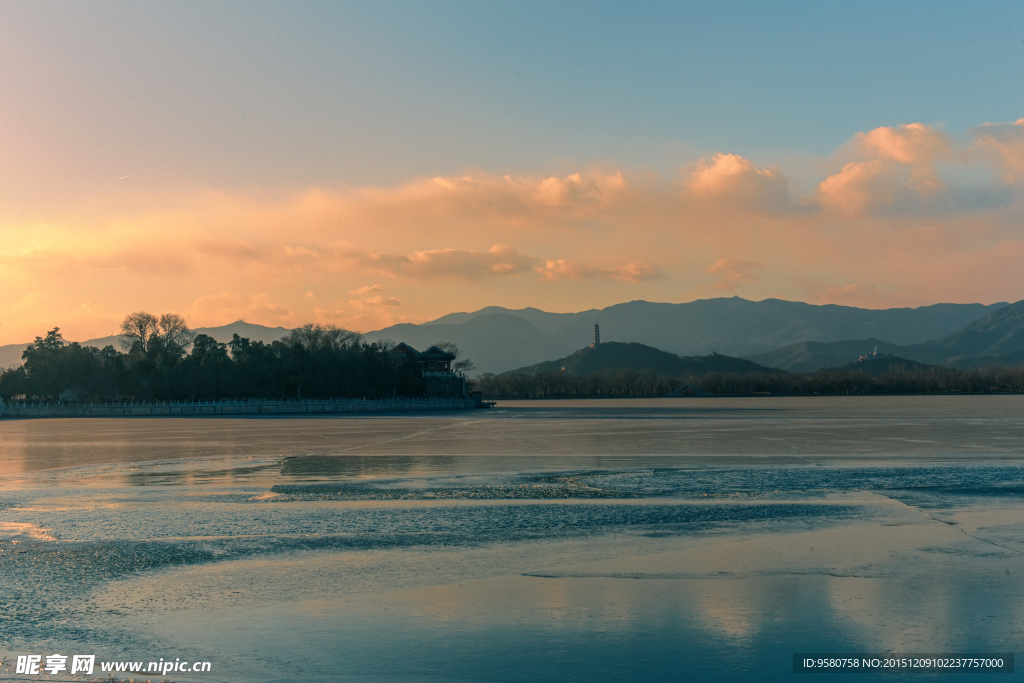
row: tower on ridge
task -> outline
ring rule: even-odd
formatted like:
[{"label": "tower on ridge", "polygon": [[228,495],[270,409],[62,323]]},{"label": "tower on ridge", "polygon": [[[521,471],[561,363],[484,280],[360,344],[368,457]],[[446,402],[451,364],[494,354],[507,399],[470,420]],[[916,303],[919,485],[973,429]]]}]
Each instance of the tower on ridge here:
[{"label": "tower on ridge", "polygon": [[595,323],[594,328],[593,342],[592,346],[596,346],[600,344],[600,332],[599,325]]}]

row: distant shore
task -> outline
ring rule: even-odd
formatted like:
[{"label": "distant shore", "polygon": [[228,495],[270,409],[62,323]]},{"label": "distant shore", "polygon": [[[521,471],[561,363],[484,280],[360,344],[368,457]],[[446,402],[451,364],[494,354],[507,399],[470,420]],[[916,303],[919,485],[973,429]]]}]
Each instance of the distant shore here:
[{"label": "distant shore", "polygon": [[48,402],[16,402],[0,404],[0,418],[23,419],[28,418],[113,417],[177,417],[302,416],[330,414],[469,410],[482,407],[474,398],[443,398],[332,399],[322,400],[264,400],[119,402],[94,402],[72,403]]}]

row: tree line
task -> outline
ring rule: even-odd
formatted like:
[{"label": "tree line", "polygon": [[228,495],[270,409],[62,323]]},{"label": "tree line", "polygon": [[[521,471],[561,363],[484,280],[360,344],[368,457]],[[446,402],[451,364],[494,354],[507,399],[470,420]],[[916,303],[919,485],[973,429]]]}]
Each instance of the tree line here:
[{"label": "tree line", "polygon": [[193,332],[177,314],[156,316],[140,311],[127,316],[121,326],[120,350],[111,345],[101,349],[64,341],[59,328],[54,328],[25,348],[22,366],[0,371],[0,397],[6,400],[21,398],[32,400],[172,400],[250,398],[309,398],[422,396],[426,391],[419,365],[391,357],[389,342],[366,343],[359,334],[330,325],[308,324],[269,344],[234,335],[230,343],[221,343],[210,336]]},{"label": "tree line", "polygon": [[[366,343],[359,334],[330,325],[306,324],[271,344],[234,335],[227,344],[193,331],[176,313],[158,316],[136,311],[122,321],[119,349],[109,345],[101,349],[66,342],[57,327],[37,339],[23,351],[23,366],[0,371],[0,398],[38,400],[170,400],[248,398],[307,398],[423,396],[428,388],[418,365],[391,356],[391,342]],[[649,372],[626,370],[579,375],[563,372],[485,374],[473,381],[473,388],[489,399],[624,397],[655,397],[677,392],[716,395],[974,394],[978,393],[1024,393],[1024,367],[995,367],[967,370],[933,367],[917,370],[896,367],[876,378],[864,372],[827,370],[811,373],[710,373],[698,376],[674,377]],[[445,351],[460,355],[454,344],[438,343]],[[455,366],[468,371],[473,365],[463,358]]]},{"label": "tree line", "polygon": [[563,372],[486,374],[474,380],[474,387],[487,399],[586,398],[597,397],[658,397],[677,391],[707,395],[770,395],[787,396],[808,395],[945,394],[1024,393],[1024,367],[994,367],[966,370],[950,368],[930,368],[918,371],[896,369],[876,377],[857,371],[826,370],[813,373],[711,373],[699,376],[671,377],[648,372],[627,370],[578,375]]}]

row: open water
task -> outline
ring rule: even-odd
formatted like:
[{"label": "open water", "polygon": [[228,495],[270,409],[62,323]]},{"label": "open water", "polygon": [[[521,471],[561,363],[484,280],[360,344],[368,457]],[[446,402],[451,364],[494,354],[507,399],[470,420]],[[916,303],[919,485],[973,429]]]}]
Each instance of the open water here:
[{"label": "open water", "polygon": [[[97,661],[175,659],[210,661],[210,674],[168,674],[167,680],[555,681],[710,680],[732,675],[751,680],[816,679],[826,674],[792,674],[794,652],[1024,652],[1024,400],[1010,397],[949,397],[508,402],[491,411],[429,415],[283,419],[98,419],[1,421],[0,434],[0,658],[0,680],[31,680],[12,669],[18,654],[95,653]],[[922,674],[857,674],[871,678],[919,678]]]}]

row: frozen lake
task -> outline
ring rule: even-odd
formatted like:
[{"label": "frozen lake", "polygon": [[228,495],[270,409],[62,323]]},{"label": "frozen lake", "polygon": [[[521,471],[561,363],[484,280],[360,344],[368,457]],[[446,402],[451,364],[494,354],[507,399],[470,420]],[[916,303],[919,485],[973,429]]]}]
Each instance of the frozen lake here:
[{"label": "frozen lake", "polygon": [[791,672],[794,652],[1020,652],[1024,625],[1024,396],[502,402],[495,410],[448,414],[300,419],[98,419],[0,421],[0,658],[0,680],[31,680],[13,671],[17,655],[95,653],[97,661],[179,659],[211,661],[211,673],[141,677],[182,681],[360,680],[365,681],[615,681],[821,678]]}]

